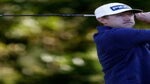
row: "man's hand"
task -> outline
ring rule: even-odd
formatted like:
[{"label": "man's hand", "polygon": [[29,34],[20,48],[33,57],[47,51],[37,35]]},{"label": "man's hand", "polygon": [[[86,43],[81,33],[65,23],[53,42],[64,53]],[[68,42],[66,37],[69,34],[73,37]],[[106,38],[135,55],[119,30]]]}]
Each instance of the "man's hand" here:
[{"label": "man's hand", "polygon": [[135,14],[136,18],[137,19],[144,22],[149,23],[150,23],[150,12],[144,12],[142,13],[137,13]]}]

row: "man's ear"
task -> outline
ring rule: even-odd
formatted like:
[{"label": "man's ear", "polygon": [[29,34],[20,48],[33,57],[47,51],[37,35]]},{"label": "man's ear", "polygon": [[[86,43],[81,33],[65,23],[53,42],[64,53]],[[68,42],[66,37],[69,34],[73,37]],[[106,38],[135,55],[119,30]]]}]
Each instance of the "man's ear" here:
[{"label": "man's ear", "polygon": [[106,22],[106,18],[100,17],[102,18],[97,18],[98,21],[103,24],[106,24],[107,20]]}]

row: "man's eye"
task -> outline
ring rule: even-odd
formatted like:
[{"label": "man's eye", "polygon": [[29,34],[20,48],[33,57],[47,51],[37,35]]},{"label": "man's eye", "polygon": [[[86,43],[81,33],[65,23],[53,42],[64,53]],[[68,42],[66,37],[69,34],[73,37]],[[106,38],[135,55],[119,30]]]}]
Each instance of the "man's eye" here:
[{"label": "man's eye", "polygon": [[116,14],[116,16],[122,16],[122,14]]},{"label": "man's eye", "polygon": [[127,15],[132,16],[135,14],[131,13]]},{"label": "man's eye", "polygon": [[122,14],[118,14],[118,16],[124,16]]}]

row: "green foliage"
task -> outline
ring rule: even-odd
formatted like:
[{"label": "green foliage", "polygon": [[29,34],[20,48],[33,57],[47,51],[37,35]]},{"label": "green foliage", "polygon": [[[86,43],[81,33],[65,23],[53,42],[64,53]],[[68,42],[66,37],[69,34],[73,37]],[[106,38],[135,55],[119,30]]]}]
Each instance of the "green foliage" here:
[{"label": "green foliage", "polygon": [[[93,17],[0,17],[0,73],[0,84],[61,84],[59,83],[68,84],[104,84],[102,69],[98,61],[95,45],[93,41],[93,35],[96,31],[96,27],[98,23]],[[0,0],[0,14],[36,14],[59,13],[93,13],[96,7],[107,2],[112,2],[112,0],[106,0],[108,1],[100,0],[73,0],[75,1],[69,0]],[[141,8],[145,10],[149,10],[148,6],[149,1],[134,0],[130,1],[122,0],[114,0],[116,1],[123,2],[133,6],[135,8]],[[138,27],[147,27],[149,26],[144,24],[142,25],[135,25]]]}]

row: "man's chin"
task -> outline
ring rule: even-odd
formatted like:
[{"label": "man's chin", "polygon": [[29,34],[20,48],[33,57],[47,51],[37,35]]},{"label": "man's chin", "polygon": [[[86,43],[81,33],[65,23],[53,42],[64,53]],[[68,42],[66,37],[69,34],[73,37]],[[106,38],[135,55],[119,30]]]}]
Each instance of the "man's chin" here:
[{"label": "man's chin", "polygon": [[126,25],[122,26],[125,28],[131,28],[135,25]]}]

